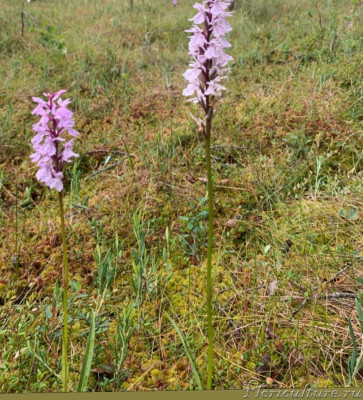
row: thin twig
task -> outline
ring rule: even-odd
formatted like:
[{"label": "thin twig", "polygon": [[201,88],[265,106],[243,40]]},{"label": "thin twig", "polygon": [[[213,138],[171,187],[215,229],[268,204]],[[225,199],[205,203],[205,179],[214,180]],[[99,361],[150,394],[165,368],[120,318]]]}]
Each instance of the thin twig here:
[{"label": "thin twig", "polygon": [[23,0],[21,14],[21,35],[24,36],[24,28],[25,24],[24,19],[25,14],[24,11],[25,4],[25,0]]},{"label": "thin twig", "polygon": [[149,37],[151,38],[152,35],[156,33],[162,33],[179,32],[184,32],[184,29],[174,29],[170,30],[158,30],[147,32],[146,33],[144,37],[144,42],[148,45],[150,44]]},{"label": "thin twig", "polygon": [[301,291],[306,292],[307,290],[304,286],[299,283],[294,281],[290,279],[289,281],[292,285],[296,287]]},{"label": "thin twig", "polygon": [[[220,304],[216,303],[219,310],[224,316],[228,318],[228,313],[226,312],[225,307],[221,306]],[[229,318],[228,321],[228,323],[234,328],[234,332],[236,329],[237,331],[239,327],[234,323],[233,319]]]},{"label": "thin twig", "polygon": [[[332,275],[332,277],[325,283],[330,283],[332,282],[340,275],[348,269],[354,265],[352,264],[354,263],[350,262],[346,264],[346,266],[339,271]],[[316,286],[312,288],[312,291],[316,291],[320,286]]]},{"label": "thin twig", "polygon": [[354,299],[357,297],[355,293],[345,292],[335,292],[331,294],[321,294],[319,297],[322,299],[332,299],[345,298],[349,298]]},{"label": "thin twig", "polygon": [[2,186],[2,189],[14,200],[16,200],[16,196],[9,190],[4,186]]},{"label": "thin twig", "polygon": [[215,146],[211,146],[211,149],[228,148],[230,148],[240,150],[247,150],[248,148],[247,146],[243,146],[227,145],[213,145]]},{"label": "thin twig", "polygon": [[304,307],[308,300],[308,298],[305,298],[298,308],[298,309],[294,311],[294,312],[291,316],[289,320],[291,321],[300,310]]},{"label": "thin twig", "polygon": [[[304,307],[307,302],[315,299],[318,300],[332,300],[342,298],[349,298],[354,299],[357,297],[355,293],[347,292],[333,292],[335,293],[327,294],[323,293],[317,296],[312,295],[312,296],[305,297],[303,301],[300,305],[297,310],[294,311],[289,320],[290,322],[294,316]],[[286,297],[285,299],[287,300],[294,301],[302,299],[302,295],[297,297],[292,297],[294,298]]]},{"label": "thin twig", "polygon": [[[101,153],[105,153],[121,155],[127,155],[127,153],[125,152],[113,150],[105,149],[98,149],[96,150],[92,150],[81,154],[80,157],[82,157],[88,155],[96,154]],[[132,155],[130,156],[134,157],[136,156]]]},{"label": "thin twig", "polygon": [[119,161],[115,163],[108,166],[107,167],[97,171],[89,176],[84,179],[86,180],[90,179],[99,174],[106,171],[111,169],[117,166],[123,162],[127,157],[125,156]]},{"label": "thin twig", "polygon": [[[322,294],[321,293],[320,298],[327,299],[340,297],[340,298],[344,297],[355,298],[356,296],[355,294],[351,293],[341,293],[337,292],[330,295]],[[336,278],[338,276],[345,272],[348,269],[353,266],[353,262],[350,262],[346,264],[344,268],[332,275],[332,276],[328,281],[323,283],[329,284],[334,281]],[[312,295],[312,296],[304,298],[303,302],[300,305],[297,310],[295,310],[290,318],[290,320],[306,305],[307,301],[312,299],[316,297]],[[312,288],[312,293],[313,293],[320,288],[320,285],[319,285]],[[293,300],[297,300],[301,298],[302,297],[293,298]],[[295,284],[297,283],[294,283],[290,280],[291,283]]]}]

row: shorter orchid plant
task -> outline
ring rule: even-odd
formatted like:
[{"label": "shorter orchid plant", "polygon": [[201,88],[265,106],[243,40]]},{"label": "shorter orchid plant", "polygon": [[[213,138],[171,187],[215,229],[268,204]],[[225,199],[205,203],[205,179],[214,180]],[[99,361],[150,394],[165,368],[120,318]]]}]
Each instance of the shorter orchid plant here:
[{"label": "shorter orchid plant", "polygon": [[[69,163],[73,158],[78,156],[73,150],[73,137],[80,135],[74,128],[75,123],[73,117],[73,112],[66,107],[71,103],[70,99],[62,100],[61,97],[67,90],[61,90],[54,93],[45,93],[46,100],[33,96],[33,100],[37,103],[37,107],[33,110],[32,114],[40,116],[40,120],[32,126],[36,134],[31,140],[34,151],[30,159],[40,167],[35,177],[51,189],[55,189],[58,193],[60,212],[63,252],[63,317],[64,321],[62,351],[62,368],[63,392],[68,391],[68,308],[68,288],[69,284],[68,271],[68,262],[64,221],[63,189],[64,185],[63,181],[64,177],[63,171],[65,163]],[[72,138],[67,140],[64,136],[67,132]]]}]

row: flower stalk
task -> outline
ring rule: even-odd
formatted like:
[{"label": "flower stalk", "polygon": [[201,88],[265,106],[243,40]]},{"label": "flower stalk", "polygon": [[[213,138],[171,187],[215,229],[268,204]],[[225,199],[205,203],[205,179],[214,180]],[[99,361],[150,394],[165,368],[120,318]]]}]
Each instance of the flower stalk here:
[{"label": "flower stalk", "polygon": [[213,199],[213,186],[212,177],[211,154],[211,139],[212,117],[207,116],[205,134],[206,139],[205,142],[206,153],[207,173],[208,208],[208,214],[209,218],[208,225],[208,240],[207,263],[207,311],[208,333],[208,353],[207,376],[207,389],[210,390],[212,385],[213,364],[214,340],[212,313],[212,261],[213,239],[213,222],[214,218]]},{"label": "flower stalk", "polygon": [[67,392],[68,390],[69,371],[68,356],[68,301],[69,271],[67,250],[65,229],[64,216],[63,191],[58,192],[59,206],[60,211],[61,227],[62,244],[63,254],[63,268],[62,272],[63,284],[63,317],[64,321],[63,330],[62,357],[62,370],[63,392]]},{"label": "flower stalk", "polygon": [[231,0],[205,0],[202,4],[196,3],[193,7],[199,12],[191,19],[194,23],[192,28],[186,31],[191,33],[189,45],[189,53],[193,59],[184,75],[188,84],[182,95],[193,97],[189,100],[200,105],[205,113],[204,119],[200,120],[193,117],[199,124],[199,131],[205,136],[205,144],[207,172],[208,212],[209,217],[208,226],[207,277],[207,296],[206,300],[208,335],[207,385],[208,390],[212,388],[214,341],[213,321],[212,308],[212,295],[213,291],[212,272],[213,228],[214,211],[213,206],[213,190],[211,156],[211,139],[212,121],[214,114],[214,103],[226,89],[221,83],[226,77],[226,66],[233,58],[225,53],[224,49],[231,46],[224,36],[233,29],[225,19],[233,14],[225,10],[230,6]]}]

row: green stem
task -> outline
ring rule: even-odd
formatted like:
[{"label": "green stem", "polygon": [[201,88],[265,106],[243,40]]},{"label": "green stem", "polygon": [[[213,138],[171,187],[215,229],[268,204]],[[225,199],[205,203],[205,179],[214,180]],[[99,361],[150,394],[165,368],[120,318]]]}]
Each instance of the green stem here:
[{"label": "green stem", "polygon": [[211,108],[210,111],[207,115],[205,132],[206,136],[206,151],[207,173],[208,183],[207,181],[208,197],[208,213],[209,217],[208,238],[207,268],[207,308],[208,330],[208,342],[209,340],[208,349],[207,382],[207,390],[211,390],[212,386],[213,362],[213,334],[212,311],[212,257],[213,235],[213,189],[212,178],[211,155],[211,123],[213,115]]},{"label": "green stem", "polygon": [[363,358],[363,333],[362,335],[362,345],[359,357],[358,358],[356,361],[356,364],[352,375],[349,380],[348,386],[350,386],[352,382],[352,381],[358,373],[360,369]]},{"label": "green stem", "polygon": [[16,193],[15,212],[15,242],[16,240],[15,249],[15,274],[17,280],[19,277],[19,255],[18,236],[18,191],[17,178],[15,182],[16,188]]},{"label": "green stem", "polygon": [[61,224],[61,228],[63,251],[63,311],[64,327],[63,332],[62,355],[62,372],[63,388],[63,392],[68,392],[68,350],[68,305],[67,307],[68,299],[68,287],[69,283],[68,272],[68,262],[66,240],[65,230],[64,215],[63,192],[58,192],[59,200],[60,212]]}]

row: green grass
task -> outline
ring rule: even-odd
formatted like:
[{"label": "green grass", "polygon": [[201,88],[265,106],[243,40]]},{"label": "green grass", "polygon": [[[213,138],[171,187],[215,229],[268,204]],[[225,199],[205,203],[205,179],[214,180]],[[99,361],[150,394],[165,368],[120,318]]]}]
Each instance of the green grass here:
[{"label": "green grass", "polygon": [[[205,297],[206,243],[206,180],[204,148],[196,136],[196,127],[189,113],[200,114],[181,94],[185,84],[182,75],[189,63],[187,34],[194,1],[182,0],[174,8],[171,0],[135,0],[132,12],[127,0],[40,0],[25,4],[25,36],[21,36],[21,1],[4,0],[0,12],[0,344],[0,392],[60,391],[61,299],[54,282],[61,277],[62,253],[56,194],[35,181],[36,168],[30,161],[33,115],[32,96],[39,96],[46,90],[68,89],[80,135],[75,144],[80,157],[66,172],[65,213],[73,300],[69,312],[71,388],[76,391],[89,329],[89,303],[96,297],[97,269],[101,260],[111,256],[116,270],[102,313],[96,319],[95,346],[89,390],[197,389],[188,358],[178,335],[163,311],[173,317],[190,347],[202,376],[206,375],[207,339]],[[357,278],[362,277],[362,85],[362,6],[352,0],[236,0],[230,37],[234,61],[229,74],[227,95],[220,101],[214,122],[212,163],[215,180],[214,308],[215,322],[215,389],[241,388],[249,380],[285,387],[303,387],[307,384],[342,386],[348,384],[348,359],[354,347],[349,336],[348,316],[357,335],[359,328],[353,298],[312,298],[293,316],[306,295],[362,292]],[[122,324],[129,341],[120,344],[127,355],[123,366],[113,364],[120,345],[116,337]],[[130,283],[139,277],[132,264],[144,267],[138,295]],[[271,283],[277,279],[277,289],[271,294]],[[121,243],[115,248],[116,233]],[[129,308],[137,298],[139,306]],[[102,258],[95,253],[98,244]]]}]

